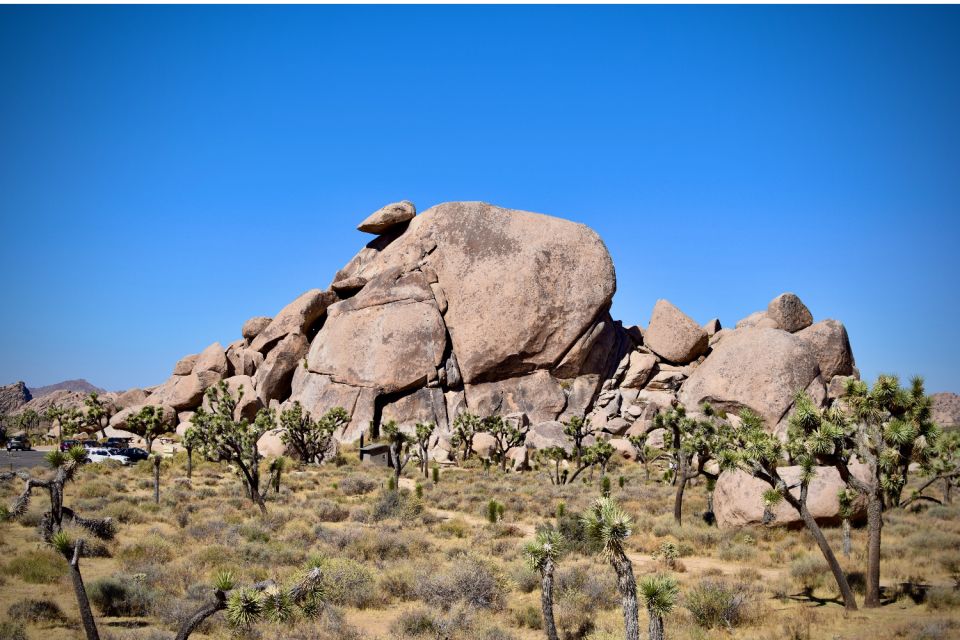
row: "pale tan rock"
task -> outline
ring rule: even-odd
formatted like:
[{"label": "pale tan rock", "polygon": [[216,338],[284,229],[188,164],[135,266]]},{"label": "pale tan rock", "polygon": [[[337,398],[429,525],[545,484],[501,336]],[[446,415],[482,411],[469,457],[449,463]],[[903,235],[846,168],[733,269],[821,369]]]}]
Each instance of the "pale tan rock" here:
[{"label": "pale tan rock", "polygon": [[149,396],[143,389],[134,388],[120,394],[115,401],[114,405],[118,411],[133,406],[147,404]]},{"label": "pale tan rock", "polygon": [[360,231],[375,234],[381,234],[393,228],[414,218],[416,214],[416,206],[411,202],[405,200],[400,202],[390,204],[383,207],[366,218],[357,228]]},{"label": "pale tan rock", "polygon": [[190,354],[180,359],[175,365],[173,371],[173,375],[183,376],[192,373],[195,364],[200,354]]},{"label": "pale tan rock", "polygon": [[259,351],[246,347],[244,341],[239,341],[230,345],[227,349],[226,356],[234,375],[254,376],[257,370],[264,363],[264,356]]},{"label": "pale tan rock", "polygon": [[704,325],[703,326],[705,332],[707,333],[708,337],[712,337],[714,335],[722,329],[720,321],[718,318],[713,318]]},{"label": "pale tan rock", "polygon": [[764,418],[771,433],[790,407],[797,392],[806,389],[819,374],[819,366],[808,344],[796,336],[776,329],[753,328],[737,330],[717,344],[709,357],[695,369],[683,385],[678,395],[679,402],[688,408],[698,407],[704,401],[730,413],[736,413],[744,407],[749,408]]},{"label": "pale tan rock", "polygon": [[[252,422],[256,417],[258,411],[264,406],[255,389],[254,382],[249,376],[234,376],[224,380],[230,394],[237,402],[233,415],[235,421],[244,418]],[[209,399],[205,395],[201,405],[207,412],[212,409]]]},{"label": "pale tan rock", "polygon": [[264,316],[256,316],[249,319],[242,325],[241,334],[248,344],[258,336],[271,323],[272,318]]},{"label": "pale tan rock", "polygon": [[229,366],[224,349],[219,342],[214,342],[202,351],[198,356],[192,370],[193,374],[208,371],[216,372],[222,377],[226,376]]},{"label": "pale tan rock", "polygon": [[205,391],[222,379],[223,375],[215,371],[201,371],[184,376],[175,376],[156,389],[149,399],[149,404],[168,405],[176,411],[196,409],[200,405]]},{"label": "pale tan rock", "polygon": [[642,388],[650,380],[657,365],[657,357],[651,354],[639,352],[635,352],[630,355],[629,366],[625,374],[620,386],[627,388]]},{"label": "pale tan rock", "polygon": [[614,447],[615,455],[623,459],[632,461],[637,459],[637,450],[626,438],[612,438],[607,442]]},{"label": "pale tan rock", "polygon": [[291,333],[285,337],[270,350],[263,362],[259,367],[253,380],[256,389],[256,393],[263,405],[268,405],[270,401],[275,399],[282,402],[290,395],[292,378],[295,368],[301,367],[309,347],[306,337],[298,333]]},{"label": "pale tan rock", "polygon": [[842,397],[845,393],[847,381],[855,379],[853,376],[848,375],[844,376],[842,375],[831,378],[827,388],[827,395],[832,401]]},{"label": "pale tan rock", "polygon": [[644,345],[658,355],[669,361],[683,364],[693,361],[706,351],[708,344],[708,338],[704,329],[667,300],[661,299],[655,305],[650,322],[644,335]]},{"label": "pale tan rock", "polygon": [[[766,311],[756,311],[736,323],[735,328],[738,329],[755,327],[761,320],[768,318]],[[772,328],[778,328],[777,326]]]},{"label": "pale tan rock", "polygon": [[562,447],[569,455],[573,450],[573,446],[570,440],[566,438],[563,432],[563,424],[558,421],[546,421],[548,422],[535,423],[528,432],[525,440],[526,446],[533,449],[543,449],[551,447]]},{"label": "pale tan rock", "polygon": [[407,429],[415,427],[416,423],[434,423],[440,431],[448,431],[448,425],[445,400],[443,391],[438,388],[422,388],[395,401],[384,406],[382,410],[381,421],[386,422],[391,420],[396,421],[399,426]]},{"label": "pale tan rock", "polygon": [[508,469],[519,472],[529,468],[529,453],[526,447],[513,447],[507,451],[506,456],[508,462],[507,465]]},{"label": "pale tan rock", "polygon": [[271,321],[251,342],[251,348],[265,354],[275,344],[288,334],[299,333],[306,335],[311,335],[315,324],[324,314],[329,306],[338,299],[334,292],[317,289],[311,289],[300,296],[281,310]]},{"label": "pale tan rock", "polygon": [[496,449],[496,439],[490,434],[481,432],[476,434],[473,439],[472,446],[472,450],[482,459],[490,459],[493,455]]},{"label": "pale tan rock", "polygon": [[792,293],[782,293],[769,303],[767,310],[767,316],[777,323],[782,330],[794,333],[811,325],[813,321],[812,315],[799,297]]},{"label": "pale tan rock", "polygon": [[807,327],[797,332],[797,336],[805,341],[811,346],[819,364],[822,376],[827,379],[837,376],[848,376],[853,374],[854,360],[847,332],[843,324],[835,320],[827,319]]},{"label": "pale tan rock", "polygon": [[[722,472],[717,481],[714,493],[714,511],[718,526],[723,529],[762,525],[764,510],[763,493],[771,488],[766,482],[755,478],[742,471]],[[835,467],[817,467],[809,489],[808,506],[815,519],[822,525],[839,523],[839,504],[838,493],[844,486]],[[798,528],[803,525],[799,513],[784,500],[771,508],[775,519],[766,526]],[[794,466],[780,468],[780,474],[789,486],[797,485],[802,468]],[[860,501],[855,515],[858,519],[865,513],[864,504]],[[799,498],[799,486],[790,491]],[[857,475],[863,473],[861,469],[851,470]]]},{"label": "pale tan rock", "polygon": [[329,288],[341,296],[347,296],[352,295],[359,291],[367,284],[367,280],[361,276],[355,276],[334,281]]},{"label": "pale tan rock", "polygon": [[525,376],[487,383],[469,384],[465,386],[465,394],[470,411],[481,416],[521,412],[526,413],[533,424],[554,420],[564,409],[566,398],[560,383],[547,372],[541,370]]},{"label": "pale tan rock", "polygon": [[280,457],[286,455],[287,449],[282,440],[283,429],[274,429],[264,433],[257,442],[257,448],[261,456],[268,458]]}]

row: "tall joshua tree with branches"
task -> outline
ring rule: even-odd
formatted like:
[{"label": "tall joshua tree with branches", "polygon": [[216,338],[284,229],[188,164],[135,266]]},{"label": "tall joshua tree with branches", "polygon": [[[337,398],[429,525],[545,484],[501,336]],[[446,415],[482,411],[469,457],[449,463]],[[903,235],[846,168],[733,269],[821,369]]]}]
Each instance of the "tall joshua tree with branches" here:
[{"label": "tall joshua tree with branches", "polygon": [[701,406],[702,418],[696,418],[687,415],[682,406],[655,416],[652,429],[661,428],[665,429],[669,437],[665,437],[665,443],[673,454],[676,464],[674,519],[678,525],[682,525],[682,506],[686,485],[700,475],[716,481],[717,475],[706,471],[705,466],[713,457],[718,443],[718,432],[717,415],[711,405],[705,403]]},{"label": "tall joshua tree with branches", "polygon": [[483,421],[477,416],[469,412],[462,412],[455,417],[453,424],[453,430],[452,443],[454,447],[461,449],[461,462],[466,462],[472,451],[474,435],[483,430]]},{"label": "tall joshua tree with branches", "polygon": [[428,469],[429,457],[428,452],[430,440],[437,426],[432,422],[420,423],[418,422],[415,427],[415,432],[414,436],[420,468],[424,478],[429,478],[429,467]]},{"label": "tall joshua tree with branches", "polygon": [[663,616],[670,612],[677,602],[679,591],[677,582],[672,576],[666,575],[645,576],[639,583],[639,591],[643,598],[647,608],[649,620],[649,640],[665,640],[664,628]]},{"label": "tall joshua tree with branches", "polygon": [[293,450],[302,461],[309,464],[321,464],[330,450],[335,433],[350,421],[350,415],[341,407],[333,407],[315,421],[309,413],[304,411],[299,401],[295,401],[291,407],[281,412],[279,418],[280,427],[284,430],[281,434],[281,441]]},{"label": "tall joshua tree with branches", "polygon": [[39,527],[43,540],[49,541],[62,530],[65,519],[71,523],[84,528],[100,538],[108,539],[113,537],[115,530],[114,522],[109,518],[101,519],[89,519],[81,517],[63,504],[65,485],[74,479],[76,473],[86,460],[86,450],[80,446],[76,446],[65,452],[57,450],[48,452],[45,457],[46,464],[54,471],[51,478],[35,478],[25,474],[21,476],[25,481],[24,489],[14,502],[11,507],[2,509],[4,519],[17,519],[23,516],[29,507],[33,491],[37,489],[47,490],[51,508],[42,517]]},{"label": "tall joshua tree with branches", "polygon": [[597,431],[596,427],[592,426],[589,419],[578,416],[573,416],[563,424],[563,434],[573,443],[573,454],[577,467],[581,465],[584,449],[584,443],[587,438],[594,435]]},{"label": "tall joshua tree with branches", "polygon": [[84,401],[86,409],[85,414],[87,425],[91,430],[100,432],[101,437],[106,438],[105,430],[109,425],[110,419],[115,412],[115,408],[113,404],[102,400],[97,392],[91,392]]},{"label": "tall joshua tree with branches", "polygon": [[511,448],[523,446],[530,427],[506,419],[498,415],[493,415],[483,420],[483,430],[491,435],[495,442],[493,458],[499,463],[502,471],[506,471],[507,461],[507,454]]},{"label": "tall joshua tree with branches", "polygon": [[273,412],[267,409],[261,409],[252,423],[245,416],[235,420],[235,409],[243,394],[242,388],[237,390],[238,395],[235,399],[226,383],[222,381],[207,390],[206,395],[210,409],[198,408],[192,420],[195,427],[202,438],[202,451],[207,458],[228,461],[237,467],[245,482],[248,496],[264,515],[267,511],[265,498],[269,485],[261,491],[260,464],[262,460],[257,444],[261,436],[275,426]]},{"label": "tall joshua tree with branches", "polygon": [[537,533],[535,539],[524,546],[523,553],[530,567],[541,575],[541,605],[545,632],[548,640],[559,640],[553,613],[553,579],[555,567],[562,554],[563,537],[559,532],[551,530],[545,530]]},{"label": "tall joshua tree with branches", "polygon": [[395,421],[391,420],[381,426],[381,432],[388,442],[391,462],[394,470],[394,487],[399,489],[399,482],[402,471],[414,454],[410,450],[413,443],[413,438],[401,430]]},{"label": "tall joshua tree with branches", "polygon": [[189,427],[184,433],[181,443],[187,453],[187,478],[192,479],[193,459],[193,451],[203,446],[203,439],[200,433],[193,427]]},{"label": "tall joshua tree with branches", "polygon": [[[847,610],[857,610],[857,605],[848,581],[830,545],[808,507],[809,486],[815,475],[816,455],[833,447],[841,433],[829,427],[811,428],[802,400],[798,398],[795,411],[790,420],[786,443],[782,443],[777,437],[766,431],[762,418],[748,409],[740,411],[741,425],[738,429],[724,424],[724,445],[718,450],[721,469],[739,468],[768,484],[771,488],[764,495],[765,502],[771,506],[785,499],[799,514],[807,529],[817,543],[837,583]],[[779,466],[788,456],[801,467],[800,479],[792,486],[782,477]],[[796,495],[793,489],[800,489]]]},{"label": "tall joshua tree with branches", "polygon": [[582,517],[582,522],[586,535],[600,546],[600,555],[608,560],[616,573],[618,580],[617,586],[621,596],[625,627],[625,640],[639,640],[639,632],[637,588],[631,562],[625,552],[624,543],[631,534],[632,520],[610,497],[601,497],[596,500],[590,508]]},{"label": "tall joshua tree with branches", "polygon": [[[935,452],[935,444],[941,433],[931,418],[931,400],[926,396],[922,378],[914,378],[909,389],[902,388],[896,376],[880,375],[871,389],[862,381],[848,380],[842,400],[826,411],[818,410],[805,394],[797,398],[794,420],[808,431],[821,434],[822,442],[816,454],[821,463],[835,465],[844,483],[867,498],[867,524],[868,530],[866,586],[864,604],[867,608],[880,606],[880,553],[884,508],[899,506],[912,462],[928,468]],[[854,456],[868,468],[867,477],[854,475],[850,470]]]}]

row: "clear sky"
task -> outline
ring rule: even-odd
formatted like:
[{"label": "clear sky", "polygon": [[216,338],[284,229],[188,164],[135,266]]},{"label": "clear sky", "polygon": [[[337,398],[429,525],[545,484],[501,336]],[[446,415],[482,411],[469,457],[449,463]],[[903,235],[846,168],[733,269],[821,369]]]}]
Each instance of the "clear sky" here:
[{"label": "clear sky", "polygon": [[883,372],[926,375],[929,391],[960,390],[960,256],[960,7],[11,7],[0,7],[0,266],[3,276],[0,322],[0,384],[21,379],[35,386],[81,376],[111,390],[160,383],[180,356],[236,339],[245,318],[273,314],[305,289],[325,286],[369,237],[354,228],[373,209],[399,199],[412,199],[421,210],[448,200],[478,200],[560,216],[591,225],[606,240],[618,272],[614,317],[646,326],[655,300],[667,297],[701,323],[717,315],[728,326],[785,290],[798,293],[818,319],[833,317],[846,323],[864,377]]}]

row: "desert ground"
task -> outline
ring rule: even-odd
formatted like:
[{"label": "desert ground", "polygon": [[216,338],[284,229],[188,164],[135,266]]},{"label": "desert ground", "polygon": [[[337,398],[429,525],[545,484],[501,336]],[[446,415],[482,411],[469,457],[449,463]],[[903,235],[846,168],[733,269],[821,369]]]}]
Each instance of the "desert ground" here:
[{"label": "desert ground", "polygon": [[[554,578],[555,611],[560,638],[622,639],[623,621],[614,571],[584,537],[578,517],[603,490],[599,470],[572,485],[553,486],[544,470],[507,474],[474,461],[439,469],[439,482],[423,477],[410,465],[397,493],[390,488],[392,470],[360,463],[355,449],[344,448],[334,462],[318,466],[294,466],[281,476],[279,492],[269,492],[266,517],[244,495],[242,482],[228,465],[195,460],[191,481],[187,479],[185,452],[166,458],[162,466],[160,503],[154,503],[152,463],[124,467],[111,463],[85,465],[66,489],[65,504],[87,517],[112,517],[119,523],[114,540],[93,544],[80,564],[103,639],[173,638],[180,623],[212,596],[215,575],[228,569],[240,585],[273,578],[283,584],[309,565],[322,567],[324,603],[319,617],[282,625],[266,621],[245,629],[230,628],[220,613],[210,618],[192,638],[478,638],[486,640],[543,638],[539,576],[525,563],[521,548],[541,526],[560,529],[567,541]],[[638,579],[649,573],[671,573],[681,585],[677,604],[665,618],[666,637],[681,640],[730,638],[783,639],[832,638],[848,640],[960,638],[960,506],[918,504],[913,511],[894,510],[886,512],[882,563],[883,607],[846,614],[818,548],[805,530],[770,528],[722,530],[703,521],[707,487],[698,481],[687,489],[682,527],[672,521],[673,488],[657,465],[647,481],[642,464],[617,460],[609,468],[610,494],[634,519],[626,549]],[[0,523],[0,637],[57,640],[83,637],[66,561],[42,541],[35,527],[47,504],[46,494],[37,493],[23,519]],[[866,529],[854,528],[852,554],[840,558],[854,585],[862,585]],[[0,500],[9,505],[23,488],[21,479],[0,484]],[[827,528],[832,547],[840,549],[840,528]],[[490,500],[503,504],[501,517],[489,518]],[[640,625],[646,631],[647,616],[641,603]]]}]

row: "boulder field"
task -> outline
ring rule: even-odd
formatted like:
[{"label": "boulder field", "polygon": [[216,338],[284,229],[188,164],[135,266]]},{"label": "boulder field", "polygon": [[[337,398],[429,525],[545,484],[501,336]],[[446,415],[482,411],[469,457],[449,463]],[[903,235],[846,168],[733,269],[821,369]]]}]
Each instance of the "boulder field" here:
[{"label": "boulder field", "polygon": [[[297,401],[315,417],[338,405],[353,417],[337,436],[341,442],[357,441],[373,421],[395,420],[406,429],[423,420],[438,424],[430,457],[448,460],[453,419],[461,412],[513,414],[530,424],[528,449],[564,444],[560,422],[572,416],[587,416],[628,460],[636,455],[626,437],[643,432],[657,413],[681,403],[691,411],[706,401],[730,412],[750,407],[776,432],[783,432],[797,391],[806,389],[821,406],[834,400],[846,378],[859,376],[844,325],[834,319],[815,322],[809,310],[795,294],[784,293],[728,330],[716,318],[701,326],[666,299],[657,301],[647,327],[625,327],[608,313],[617,286],[614,265],[601,237],[584,225],[554,217],[475,202],[445,202],[417,215],[415,205],[406,201],[385,206],[362,221],[358,229],[376,235],[334,277],[329,287],[308,290],[272,317],[254,317],[242,324],[240,339],[225,346],[218,342],[175,363],[170,379],[155,388],[127,391],[115,427],[141,405],[165,406],[182,434],[209,387],[225,379],[232,389],[244,389],[242,414],[253,415],[260,407],[284,408]],[[735,492],[727,489],[717,494],[752,503],[754,489],[739,481]],[[275,454],[279,439],[271,432],[262,445]],[[717,515],[739,511],[717,504]]]}]

